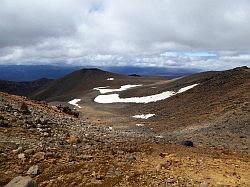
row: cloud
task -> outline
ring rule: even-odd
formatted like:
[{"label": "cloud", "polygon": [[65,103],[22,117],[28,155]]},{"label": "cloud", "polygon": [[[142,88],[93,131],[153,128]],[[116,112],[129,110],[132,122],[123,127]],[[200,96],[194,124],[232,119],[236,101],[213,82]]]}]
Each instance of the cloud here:
[{"label": "cloud", "polygon": [[213,0],[187,0],[165,0],[159,1],[145,0],[52,0],[35,1],[29,0],[1,0],[0,5],[0,64],[13,63],[52,63],[59,62],[77,65],[121,65],[154,66],[196,67],[206,69],[213,69],[218,68],[223,69],[242,65],[249,65],[250,37],[250,2],[246,0],[223,0],[219,1]]},{"label": "cloud", "polygon": [[241,55],[229,56],[223,56],[219,59],[226,61],[230,61],[239,62],[237,61],[246,62],[250,62],[250,54],[239,54]]}]

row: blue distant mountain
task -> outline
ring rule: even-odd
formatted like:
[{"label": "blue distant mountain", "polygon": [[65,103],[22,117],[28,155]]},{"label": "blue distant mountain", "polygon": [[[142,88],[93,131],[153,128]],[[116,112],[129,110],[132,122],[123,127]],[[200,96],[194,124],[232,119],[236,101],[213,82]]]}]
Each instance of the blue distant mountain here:
[{"label": "blue distant mountain", "polygon": [[43,78],[52,79],[56,79],[67,74],[79,69],[81,69],[81,67],[63,66],[59,66],[41,65],[0,65],[0,79],[4,80],[15,81],[31,81]]},{"label": "blue distant mountain", "polygon": [[[56,79],[74,71],[84,68],[89,68],[93,66],[63,66],[41,65],[0,65],[0,80],[19,81],[30,81],[39,79],[43,78],[52,79]],[[168,78],[174,78],[199,72],[202,70],[196,69],[191,69],[169,68],[147,67],[139,67],[126,66],[122,67],[96,67],[103,70],[115,73],[124,74],[128,75],[133,74],[144,76],[164,76]]]},{"label": "blue distant mountain", "polygon": [[172,78],[180,77],[181,76],[188,75],[200,72],[202,72],[202,70],[198,69],[191,69],[177,68],[173,68],[155,67],[138,67],[128,66],[125,66],[121,67],[99,67],[102,69],[106,71],[108,71],[116,73],[130,75],[135,74],[133,75],[150,76],[164,76],[171,79]]}]

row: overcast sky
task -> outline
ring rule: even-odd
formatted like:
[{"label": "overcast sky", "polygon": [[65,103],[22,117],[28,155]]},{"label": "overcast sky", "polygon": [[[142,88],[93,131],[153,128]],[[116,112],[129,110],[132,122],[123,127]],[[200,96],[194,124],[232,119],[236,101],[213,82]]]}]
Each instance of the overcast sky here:
[{"label": "overcast sky", "polygon": [[245,65],[250,66],[250,0],[244,0],[119,0],[4,0],[0,0],[0,64],[62,64],[103,66],[147,66],[193,68],[200,68],[206,70],[226,69]]}]

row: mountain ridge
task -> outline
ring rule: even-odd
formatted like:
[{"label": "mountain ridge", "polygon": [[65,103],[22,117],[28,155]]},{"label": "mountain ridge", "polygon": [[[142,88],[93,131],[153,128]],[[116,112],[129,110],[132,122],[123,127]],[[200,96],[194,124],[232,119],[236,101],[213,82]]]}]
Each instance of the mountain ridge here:
[{"label": "mountain ridge", "polygon": [[52,79],[42,78],[37,80],[31,81],[22,81],[18,82],[12,81],[0,80],[0,92],[5,92],[11,94],[23,96],[27,96],[36,90],[42,87],[48,83],[52,81]]}]

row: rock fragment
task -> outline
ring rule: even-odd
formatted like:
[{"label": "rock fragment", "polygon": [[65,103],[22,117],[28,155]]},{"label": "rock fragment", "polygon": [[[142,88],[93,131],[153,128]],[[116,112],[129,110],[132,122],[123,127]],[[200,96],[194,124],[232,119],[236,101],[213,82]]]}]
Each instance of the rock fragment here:
[{"label": "rock fragment", "polygon": [[88,161],[93,159],[93,156],[89,155],[81,155],[77,158],[81,158],[80,159]]},{"label": "rock fragment", "polygon": [[22,152],[23,148],[21,147],[19,147],[11,152],[15,153],[13,154],[17,154]]},{"label": "rock fragment", "polygon": [[80,140],[78,136],[74,135],[70,135],[68,139],[67,140],[68,143],[71,144],[75,144],[80,143]]},{"label": "rock fragment", "polygon": [[37,161],[41,161],[44,160],[45,154],[45,152],[38,152],[33,155],[33,159]]},{"label": "rock fragment", "polygon": [[18,158],[24,160],[25,158],[25,154],[24,153],[20,153],[19,155],[18,153]]},{"label": "rock fragment", "polygon": [[167,161],[165,162],[160,163],[156,166],[156,170],[159,171],[163,168],[166,169],[171,165],[171,162]]},{"label": "rock fragment", "polygon": [[130,161],[135,161],[136,159],[136,157],[130,154],[130,155],[127,156],[127,160]]},{"label": "rock fragment", "polygon": [[34,176],[38,174],[38,165],[35,165],[31,166],[27,172],[28,175],[33,175]]}]

